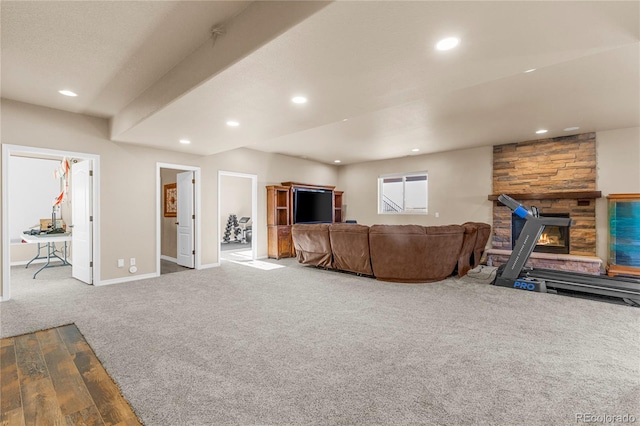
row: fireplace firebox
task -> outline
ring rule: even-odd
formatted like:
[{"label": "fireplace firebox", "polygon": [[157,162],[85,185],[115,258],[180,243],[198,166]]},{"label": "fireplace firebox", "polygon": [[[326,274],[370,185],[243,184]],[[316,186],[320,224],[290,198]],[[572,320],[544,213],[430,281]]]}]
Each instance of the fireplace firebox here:
[{"label": "fireplace firebox", "polygon": [[[546,226],[534,249],[534,252],[538,252],[562,254],[570,254],[570,227]],[[520,234],[525,224],[525,220],[514,214],[512,216],[511,229],[512,233],[511,244],[513,249]],[[568,213],[541,213],[540,216],[553,217],[570,217]]]}]

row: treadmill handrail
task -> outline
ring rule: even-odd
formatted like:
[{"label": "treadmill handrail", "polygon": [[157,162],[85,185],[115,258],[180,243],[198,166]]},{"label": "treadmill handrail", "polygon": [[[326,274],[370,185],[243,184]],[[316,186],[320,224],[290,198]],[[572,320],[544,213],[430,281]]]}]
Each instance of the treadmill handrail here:
[{"label": "treadmill handrail", "polygon": [[527,209],[521,204],[512,198],[505,194],[498,195],[498,200],[503,204],[511,209],[513,213],[524,219],[530,217],[534,217],[533,213]]}]

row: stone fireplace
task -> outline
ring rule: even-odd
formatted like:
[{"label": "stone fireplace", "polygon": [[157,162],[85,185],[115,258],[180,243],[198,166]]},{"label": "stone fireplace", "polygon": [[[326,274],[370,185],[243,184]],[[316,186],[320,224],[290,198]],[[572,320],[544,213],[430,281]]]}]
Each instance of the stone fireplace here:
[{"label": "stone fireplace", "polygon": [[593,273],[600,273],[601,260],[595,256],[596,250],[595,200],[602,195],[596,189],[596,167],[595,132],[576,135],[494,146],[493,153],[493,192],[488,198],[494,202],[492,249],[487,252],[489,264],[498,265],[506,263],[515,242],[511,210],[497,201],[498,195],[506,193],[527,207],[536,206],[541,216],[569,215],[573,222],[569,230],[550,230],[554,235],[547,235],[546,244],[539,244],[540,248],[533,253],[528,265]]}]

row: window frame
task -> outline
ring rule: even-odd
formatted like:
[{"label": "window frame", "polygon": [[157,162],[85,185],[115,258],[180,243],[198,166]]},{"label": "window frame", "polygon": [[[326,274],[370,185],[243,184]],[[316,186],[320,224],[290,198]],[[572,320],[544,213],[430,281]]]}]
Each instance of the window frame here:
[{"label": "window frame", "polygon": [[[428,215],[428,197],[429,193],[428,182],[429,182],[427,170],[405,173],[386,174],[378,176],[378,214],[389,215]],[[406,211],[406,186],[407,178],[417,177],[421,177],[424,176],[426,184],[426,194],[425,198],[426,204],[424,212]],[[397,206],[402,208],[402,211],[385,211],[383,206],[384,202],[383,185],[386,179],[402,179],[402,206]]]}]

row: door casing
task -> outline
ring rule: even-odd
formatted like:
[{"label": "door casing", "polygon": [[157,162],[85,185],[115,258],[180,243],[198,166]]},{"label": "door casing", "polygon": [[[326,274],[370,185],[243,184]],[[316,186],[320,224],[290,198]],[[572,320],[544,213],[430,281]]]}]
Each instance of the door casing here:
[{"label": "door casing", "polygon": [[11,155],[24,154],[36,157],[41,156],[52,157],[65,157],[82,159],[92,161],[93,175],[91,202],[94,215],[93,219],[93,285],[100,285],[100,216],[98,207],[100,182],[100,155],[17,145],[3,144],[2,149],[2,294],[0,301],[9,300],[11,296],[10,267],[10,244],[8,206],[9,159]]},{"label": "door casing", "polygon": [[195,180],[194,202],[195,214],[195,228],[194,232],[195,244],[195,269],[202,269],[201,258],[201,201],[201,167],[158,162],[156,165],[156,271],[155,275],[160,277],[161,269],[161,227],[163,211],[163,198],[161,176],[161,169],[169,169],[194,172]]}]

